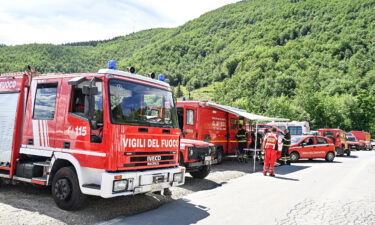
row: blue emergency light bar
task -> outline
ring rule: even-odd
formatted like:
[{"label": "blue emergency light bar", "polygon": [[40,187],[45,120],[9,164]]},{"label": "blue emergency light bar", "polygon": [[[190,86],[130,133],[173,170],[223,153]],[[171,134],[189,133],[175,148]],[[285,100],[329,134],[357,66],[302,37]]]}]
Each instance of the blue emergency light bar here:
[{"label": "blue emergency light bar", "polygon": [[165,81],[165,75],[164,74],[160,74],[159,76],[158,74],[158,80],[163,81]]},{"label": "blue emergency light bar", "polygon": [[108,67],[107,65],[108,69],[116,69],[116,61],[115,60],[111,60],[109,61],[108,62]]}]

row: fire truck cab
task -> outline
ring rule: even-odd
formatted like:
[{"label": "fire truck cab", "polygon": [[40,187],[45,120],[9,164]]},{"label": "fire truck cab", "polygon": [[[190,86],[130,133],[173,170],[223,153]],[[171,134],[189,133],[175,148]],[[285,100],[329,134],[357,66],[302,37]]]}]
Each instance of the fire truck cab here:
[{"label": "fire truck cab", "polygon": [[184,184],[185,168],[180,166],[178,161],[180,132],[178,126],[176,110],[170,86],[161,80],[157,80],[127,72],[116,70],[114,65],[109,63],[109,68],[100,70],[96,73],[31,75],[29,72],[0,75],[0,177],[6,181],[19,181],[52,186],[52,196],[59,207],[66,210],[73,210],[82,206],[85,195],[94,195],[106,198],[150,192],[162,191],[167,188]]}]

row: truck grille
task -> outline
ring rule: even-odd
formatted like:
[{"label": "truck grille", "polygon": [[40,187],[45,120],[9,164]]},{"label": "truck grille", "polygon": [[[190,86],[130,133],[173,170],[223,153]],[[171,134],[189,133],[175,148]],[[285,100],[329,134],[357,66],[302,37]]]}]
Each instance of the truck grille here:
[{"label": "truck grille", "polygon": [[176,160],[175,159],[176,155],[176,151],[160,151],[156,152],[127,152],[123,153],[128,157],[127,163],[123,164],[124,167],[135,167],[154,166],[176,164]]},{"label": "truck grille", "polygon": [[[208,156],[209,154],[209,148],[207,147],[191,147],[193,148],[189,148],[189,152],[188,156],[189,155],[188,159],[191,160],[193,159],[204,160],[205,156]],[[191,151],[193,152],[190,152]]]},{"label": "truck grille", "polygon": [[[132,157],[130,161],[133,162],[138,162],[149,161],[147,156],[142,156],[140,157]],[[170,156],[161,156],[161,159],[159,160],[173,160],[173,156],[172,155]],[[150,161],[152,161],[151,159]]]}]

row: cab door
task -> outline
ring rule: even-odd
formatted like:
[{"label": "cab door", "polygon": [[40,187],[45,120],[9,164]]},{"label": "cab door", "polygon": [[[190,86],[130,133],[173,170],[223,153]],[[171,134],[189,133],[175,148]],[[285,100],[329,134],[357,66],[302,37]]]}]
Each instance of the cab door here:
[{"label": "cab door", "polygon": [[106,164],[103,151],[106,151],[104,133],[105,134],[103,112],[103,85],[101,80],[96,81],[94,86],[98,88],[98,92],[94,97],[94,113],[91,127],[86,110],[89,108],[89,101],[87,97],[83,92],[84,86],[89,85],[90,81],[88,79],[78,84],[69,84],[66,82],[62,83],[63,87],[59,101],[61,108],[59,111],[59,122],[60,126],[57,127],[57,133],[59,134],[59,138],[56,142],[56,147],[62,149],[66,152],[75,153],[75,157],[80,160],[81,165],[88,167],[105,168]]},{"label": "cab door", "polygon": [[238,117],[235,115],[228,113],[228,117],[227,124],[228,122],[227,129],[227,137],[228,153],[231,154],[235,153],[235,150],[238,146],[237,138],[236,137],[238,130]]},{"label": "cab door", "polygon": [[315,141],[315,137],[306,137],[302,142],[300,145],[301,147],[300,154],[300,158],[314,158],[314,152],[316,148]]},{"label": "cab door", "polygon": [[55,130],[58,118],[57,113],[58,109],[57,104],[59,94],[59,90],[61,90],[61,79],[55,78],[57,79],[40,80],[34,79],[32,82],[30,91],[31,95],[29,99],[27,112],[25,118],[26,123],[24,129],[24,139],[23,143],[26,143],[28,146],[37,148],[42,147],[46,149],[55,148],[56,146],[55,142],[57,138]]}]

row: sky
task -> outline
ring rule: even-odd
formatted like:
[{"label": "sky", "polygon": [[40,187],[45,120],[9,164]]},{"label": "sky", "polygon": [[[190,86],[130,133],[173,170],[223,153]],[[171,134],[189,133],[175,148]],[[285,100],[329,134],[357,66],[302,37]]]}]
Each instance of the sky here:
[{"label": "sky", "polygon": [[33,43],[48,43],[57,44],[82,41],[109,39],[118,36],[122,36],[134,32],[151,28],[166,27],[176,27],[185,23],[207,12],[227,4],[237,2],[240,0],[2,0],[0,8],[0,44],[15,45]]}]

